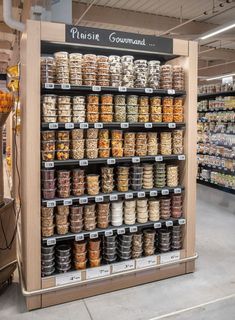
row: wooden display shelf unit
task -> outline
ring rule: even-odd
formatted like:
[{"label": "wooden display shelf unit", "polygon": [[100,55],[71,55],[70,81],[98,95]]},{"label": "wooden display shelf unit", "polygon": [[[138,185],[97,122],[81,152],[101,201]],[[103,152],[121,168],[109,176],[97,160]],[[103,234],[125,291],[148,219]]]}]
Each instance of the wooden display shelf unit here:
[{"label": "wooden display shelf unit", "polygon": [[[21,255],[22,259],[20,263],[22,279],[23,293],[26,297],[27,307],[30,310],[116,290],[187,273],[194,271],[196,254],[195,249],[195,214],[196,192],[196,175],[197,171],[196,156],[197,122],[197,42],[172,39],[171,48],[167,52],[159,49],[161,41],[157,42],[155,52],[152,47],[148,53],[148,47],[138,49],[118,48],[111,44],[107,47],[98,46],[93,44],[89,45],[66,42],[66,26],[62,24],[33,21],[27,21],[26,30],[22,35],[21,46],[21,82],[22,116],[21,163],[21,172],[22,182],[21,186],[22,202],[22,250]],[[77,282],[72,286],[56,286],[55,276],[48,278],[41,278],[41,247],[40,210],[41,206],[40,173],[41,164],[40,155],[40,132],[41,128],[40,107],[41,88],[40,79],[40,59],[41,53],[53,54],[54,51],[66,51],[75,52],[83,52],[103,54],[132,54],[137,58],[142,57],[149,59],[159,59],[163,62],[182,65],[185,70],[185,92],[181,92],[181,95],[186,93],[184,106],[185,112],[185,130],[184,141],[185,161],[179,161],[181,179],[180,183],[184,186],[184,212],[187,223],[184,227],[184,239],[183,248],[180,252],[176,261],[172,261],[160,264],[159,255],[155,265],[137,270],[118,276],[109,275],[101,280],[94,279],[84,282]],[[153,92],[144,90],[145,94],[156,94]],[[174,91],[163,93],[176,95]],[[129,34],[129,37],[134,36],[138,37],[139,35]]]}]

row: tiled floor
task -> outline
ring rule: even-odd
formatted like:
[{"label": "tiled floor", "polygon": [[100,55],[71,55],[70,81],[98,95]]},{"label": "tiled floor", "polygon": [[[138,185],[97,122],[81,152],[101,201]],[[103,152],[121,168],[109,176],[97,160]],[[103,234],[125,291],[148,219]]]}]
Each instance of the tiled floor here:
[{"label": "tiled floor", "polygon": [[[26,311],[23,297],[16,282],[0,298],[0,320],[23,320],[27,319],[34,320],[38,319],[49,320],[71,320],[77,319],[82,320],[104,320],[108,319],[117,320],[148,320],[153,319],[186,320],[211,320],[235,320],[235,230],[235,196],[202,186],[198,186],[197,215],[197,249],[199,256],[195,273],[173,278],[103,295],[31,312]],[[173,316],[169,314],[179,312]],[[212,302],[204,306],[207,302]]]}]

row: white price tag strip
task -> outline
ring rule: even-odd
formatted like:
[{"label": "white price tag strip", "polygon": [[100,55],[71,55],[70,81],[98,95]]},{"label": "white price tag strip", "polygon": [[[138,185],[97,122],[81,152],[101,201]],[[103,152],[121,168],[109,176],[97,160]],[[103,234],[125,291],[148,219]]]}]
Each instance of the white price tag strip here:
[{"label": "white price tag strip", "polygon": [[45,168],[54,168],[54,162],[45,162]]},{"label": "white price tag strip", "polygon": [[82,280],[81,271],[73,271],[66,274],[57,275],[55,278],[56,282],[56,286],[60,286],[61,285],[70,283],[79,282]]},{"label": "white price tag strip", "polygon": [[156,156],[155,159],[155,161],[159,162],[163,161],[163,157],[161,156]]},{"label": "white price tag strip", "polygon": [[84,240],[84,235],[82,234],[76,234],[75,237],[75,241],[80,241]]},{"label": "white price tag strip", "polygon": [[74,129],[74,123],[65,123],[65,129]]},{"label": "white price tag strip", "polygon": [[81,204],[85,204],[88,203],[88,198],[87,197],[83,197],[79,199],[79,203]]},{"label": "white price tag strip", "polygon": [[114,235],[113,234],[113,230],[107,230],[106,229],[105,234],[106,237]]},{"label": "white price tag strip", "polygon": [[51,207],[55,207],[56,205],[56,201],[52,200],[51,201],[47,201],[47,207],[50,208]]},{"label": "white price tag strip", "polygon": [[170,262],[177,261],[180,259],[180,251],[173,251],[168,253],[162,254],[160,256],[160,264],[162,264]]},{"label": "white price tag strip", "polygon": [[80,160],[79,163],[80,166],[88,166],[88,160]]},{"label": "white price tag strip", "polygon": [[146,197],[145,196],[145,192],[143,191],[141,191],[137,193],[138,198]]},{"label": "white price tag strip", "polygon": [[85,129],[89,128],[89,124],[87,123],[80,123],[80,129]]},{"label": "white price tag strip", "polygon": [[99,128],[103,128],[103,123],[94,123],[94,128],[101,129]]},{"label": "white price tag strip", "polygon": [[71,199],[67,199],[63,200],[63,202],[64,206],[68,206],[73,204],[73,200]]},{"label": "white price tag strip", "polygon": [[129,123],[122,123],[121,122],[120,127],[124,129],[126,128],[129,128]]},{"label": "white price tag strip", "polygon": [[173,89],[168,89],[167,92],[169,94],[175,94],[175,90]]},{"label": "white price tag strip", "polygon": [[151,192],[150,190],[150,196],[153,197],[153,196],[157,196],[158,192],[156,190],[152,190]]},{"label": "white price tag strip", "polygon": [[54,84],[52,83],[45,83],[45,88],[48,89],[54,89]]},{"label": "white price tag strip", "polygon": [[126,193],[125,195],[125,199],[132,199],[133,198],[133,194],[131,193]]},{"label": "white price tag strip", "polygon": [[164,195],[168,195],[169,194],[169,190],[167,189],[162,189],[161,194]]},{"label": "white price tag strip", "polygon": [[110,275],[111,271],[111,269],[110,265],[104,265],[104,266],[96,268],[91,268],[86,270],[86,278],[87,280],[97,278],[102,278],[102,277]]},{"label": "white price tag strip", "polygon": [[140,163],[140,157],[133,157],[132,159],[132,163]]},{"label": "white price tag strip", "polygon": [[71,88],[70,84],[61,84],[61,89],[68,90],[72,89]]},{"label": "white price tag strip", "polygon": [[176,123],[168,123],[168,128],[176,128]]},{"label": "white price tag strip", "polygon": [[152,128],[153,127],[152,123],[146,123],[144,124],[145,128]]},{"label": "white price tag strip", "polygon": [[98,238],[98,232],[91,232],[90,235],[90,239],[93,239]]},{"label": "white price tag strip", "polygon": [[109,158],[108,160],[107,158],[107,163],[108,165],[112,165],[116,163],[116,159],[114,158]]},{"label": "white price tag strip", "polygon": [[175,188],[174,191],[175,194],[180,194],[182,192],[181,188]]},{"label": "white price tag strip", "polygon": [[133,226],[129,228],[130,232],[133,233],[138,231],[138,230],[137,226]]},{"label": "white price tag strip", "polygon": [[112,267],[112,272],[113,274],[126,271],[129,270],[135,269],[135,260],[129,260],[127,261],[113,264]]},{"label": "white price tag strip", "polygon": [[118,89],[119,92],[127,92],[127,88],[125,87],[123,87],[119,86]]},{"label": "white price tag strip", "polygon": [[166,221],[166,226],[169,227],[173,226],[173,221]]},{"label": "white price tag strip", "polygon": [[153,93],[153,89],[151,88],[145,88],[145,93]]},{"label": "white price tag strip", "polygon": [[49,129],[55,130],[53,129],[58,129],[58,123],[49,123]]},{"label": "white price tag strip", "polygon": [[185,160],[185,155],[178,155],[178,160]]},{"label": "white price tag strip", "polygon": [[155,229],[159,228],[163,227],[162,226],[161,222],[156,222],[155,224],[154,222],[154,227]]},{"label": "white price tag strip", "polygon": [[101,91],[101,86],[92,86],[92,91],[96,91],[97,92]]},{"label": "white price tag strip", "polygon": [[139,269],[155,265],[157,264],[157,256],[146,256],[148,257],[140,258],[136,259],[136,269]]},{"label": "white price tag strip", "polygon": [[47,239],[47,244],[48,246],[53,245],[57,244],[56,243],[56,239],[54,238],[49,238],[51,239]]},{"label": "white price tag strip", "polygon": [[125,234],[125,228],[119,228],[118,230],[117,228],[117,233],[118,235]]},{"label": "white price tag strip", "polygon": [[95,202],[103,202],[104,201],[104,197],[102,196],[96,196],[95,198]]},{"label": "white price tag strip", "polygon": [[180,219],[178,219],[179,226],[180,225],[185,225],[186,223],[186,219],[182,218]]},{"label": "white price tag strip", "polygon": [[110,201],[114,201],[118,200],[118,195],[116,194],[112,195],[110,195]]}]

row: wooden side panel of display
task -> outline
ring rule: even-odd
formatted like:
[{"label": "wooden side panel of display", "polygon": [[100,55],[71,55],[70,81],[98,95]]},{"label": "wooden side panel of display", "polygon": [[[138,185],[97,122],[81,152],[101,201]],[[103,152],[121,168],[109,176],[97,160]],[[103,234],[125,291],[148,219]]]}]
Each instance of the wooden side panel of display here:
[{"label": "wooden side panel of display", "polygon": [[190,42],[183,40],[177,39],[173,39],[173,53],[174,55],[187,56],[189,55],[189,50],[188,43]]},{"label": "wooden side panel of display", "polygon": [[44,41],[61,42],[65,42],[65,24],[61,24],[48,22],[41,22],[41,40]]},{"label": "wooden side panel of display", "polygon": [[[27,21],[27,32],[23,34],[21,44],[21,90],[22,112],[21,156],[21,186],[22,208],[22,272],[26,290],[31,291],[41,288],[41,257],[40,240],[41,242],[40,219],[40,22]],[[41,306],[41,296],[27,297],[27,306],[29,309],[36,308]]]}]

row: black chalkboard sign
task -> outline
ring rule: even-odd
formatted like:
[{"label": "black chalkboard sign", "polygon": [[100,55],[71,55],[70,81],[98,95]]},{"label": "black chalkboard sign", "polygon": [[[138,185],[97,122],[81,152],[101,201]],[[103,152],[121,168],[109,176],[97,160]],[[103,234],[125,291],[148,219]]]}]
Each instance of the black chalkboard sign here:
[{"label": "black chalkboard sign", "polygon": [[124,49],[136,50],[145,52],[158,53],[173,54],[173,40],[171,39],[159,37],[148,35],[137,34],[111,30],[94,28],[77,26],[66,25],[66,42],[73,43],[88,45],[92,45],[100,47],[106,47],[108,48],[113,47],[117,48]]}]

